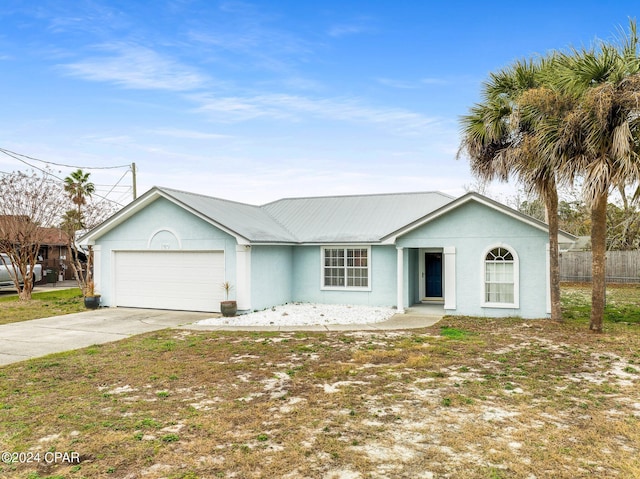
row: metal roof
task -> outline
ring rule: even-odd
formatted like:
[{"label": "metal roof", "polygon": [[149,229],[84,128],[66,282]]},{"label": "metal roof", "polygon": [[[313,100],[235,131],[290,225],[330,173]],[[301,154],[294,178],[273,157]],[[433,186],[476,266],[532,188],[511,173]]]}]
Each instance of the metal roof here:
[{"label": "metal roof", "polygon": [[259,243],[283,242],[290,243],[327,243],[378,242],[386,235],[420,218],[452,201],[453,197],[437,192],[295,198],[283,199],[261,206],[250,205],[167,188],[157,188],[166,196],[252,242]]},{"label": "metal roof", "polygon": [[308,243],[329,243],[378,242],[386,235],[422,217],[450,202],[455,198],[438,192],[410,193],[297,198],[283,199],[262,206],[271,216],[293,233],[299,242]]},{"label": "metal roof", "polygon": [[[457,199],[439,192],[423,192],[296,198],[281,199],[261,206],[252,205],[168,188],[154,187],[136,200],[81,238],[81,244],[93,244],[97,239],[159,198],[163,197],[237,238],[239,244],[287,244],[394,243],[396,238],[471,200],[484,204],[537,228],[546,230],[548,225],[476,193],[469,193]],[[576,238],[569,234],[561,231],[558,237],[572,243]]]},{"label": "metal roof", "polygon": [[297,242],[296,238],[288,232],[286,228],[279,224],[265,211],[261,207],[177,190],[166,188],[157,188],[161,193],[197,213],[205,217],[211,222],[224,227],[234,233],[253,242]]}]

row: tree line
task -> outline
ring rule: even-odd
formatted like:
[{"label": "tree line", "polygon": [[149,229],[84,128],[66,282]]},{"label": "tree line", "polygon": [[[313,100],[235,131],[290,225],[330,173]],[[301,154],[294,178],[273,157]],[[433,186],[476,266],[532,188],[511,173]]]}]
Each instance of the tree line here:
[{"label": "tree line", "polygon": [[[622,189],[615,192],[617,199],[608,203],[606,212],[607,230],[606,247],[607,251],[619,251],[640,250],[640,187],[636,187],[635,191]],[[589,208],[583,198],[572,193],[559,200],[558,207],[558,213],[559,229],[577,236],[589,236],[591,228],[591,217]],[[542,221],[546,221],[546,213],[544,203],[537,198],[532,198],[525,195],[525,199],[521,200],[516,195],[514,207],[519,211]]]},{"label": "tree line", "polygon": [[599,40],[589,47],[573,48],[517,61],[498,71],[491,73],[482,86],[482,99],[461,118],[462,140],[458,156],[468,158],[472,170],[477,177],[484,181],[516,179],[543,203],[549,228],[551,293],[551,318],[561,322],[559,260],[558,256],[559,192],[579,185],[583,200],[589,212],[592,255],[592,284],[590,330],[602,333],[605,299],[605,254],[607,247],[607,223],[609,196],[612,191],[637,186],[640,180],[640,65],[636,21],[630,21],[628,31],[620,33],[619,38],[610,42]]}]

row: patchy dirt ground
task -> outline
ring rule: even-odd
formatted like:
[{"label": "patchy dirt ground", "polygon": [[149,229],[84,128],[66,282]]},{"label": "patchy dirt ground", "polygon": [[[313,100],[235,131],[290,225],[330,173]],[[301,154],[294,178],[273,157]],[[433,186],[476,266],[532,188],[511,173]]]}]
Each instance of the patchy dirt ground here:
[{"label": "patchy dirt ground", "polygon": [[137,478],[362,478],[640,478],[640,330],[637,325],[613,324],[603,336],[588,333],[584,324],[557,324],[541,321],[448,318],[432,328],[412,332],[288,333],[237,333],[164,331],[112,344],[0,368],[0,444],[4,451],[75,453],[78,460],[24,463],[7,461],[0,465],[0,477]]}]

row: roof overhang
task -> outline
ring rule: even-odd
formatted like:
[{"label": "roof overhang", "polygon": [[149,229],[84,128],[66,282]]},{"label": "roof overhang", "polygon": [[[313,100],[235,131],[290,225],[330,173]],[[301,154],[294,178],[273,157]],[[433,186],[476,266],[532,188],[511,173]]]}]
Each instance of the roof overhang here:
[{"label": "roof overhang", "polygon": [[250,245],[251,241],[227,227],[204,215],[200,212],[186,205],[166,192],[156,187],[154,187],[126,206],[121,210],[84,235],[79,240],[79,244],[84,245],[94,245],[98,239],[129,219],[157,200],[163,198],[173,203],[215,227],[234,237],[239,245]]},{"label": "roof overhang", "polygon": [[[470,202],[475,202],[493,209],[535,228],[548,233],[548,226],[547,224],[532,217],[519,212],[494,200],[474,192],[470,192],[415,221],[389,234],[381,239],[382,244],[395,244],[398,238],[418,228],[419,228],[461,206]],[[560,231],[558,239],[572,242],[578,238],[566,232]]]}]

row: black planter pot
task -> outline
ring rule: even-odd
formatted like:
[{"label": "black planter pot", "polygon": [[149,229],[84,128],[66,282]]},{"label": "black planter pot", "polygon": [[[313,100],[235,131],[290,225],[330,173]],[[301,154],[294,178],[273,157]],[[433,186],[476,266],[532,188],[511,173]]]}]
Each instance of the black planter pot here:
[{"label": "black planter pot", "polygon": [[100,304],[101,297],[100,295],[96,295],[94,296],[85,296],[84,299],[84,303],[86,308],[89,309],[96,309],[98,308]]},{"label": "black planter pot", "polygon": [[221,301],[220,306],[221,312],[224,317],[232,317],[236,315],[237,311],[237,302],[235,301]]}]

